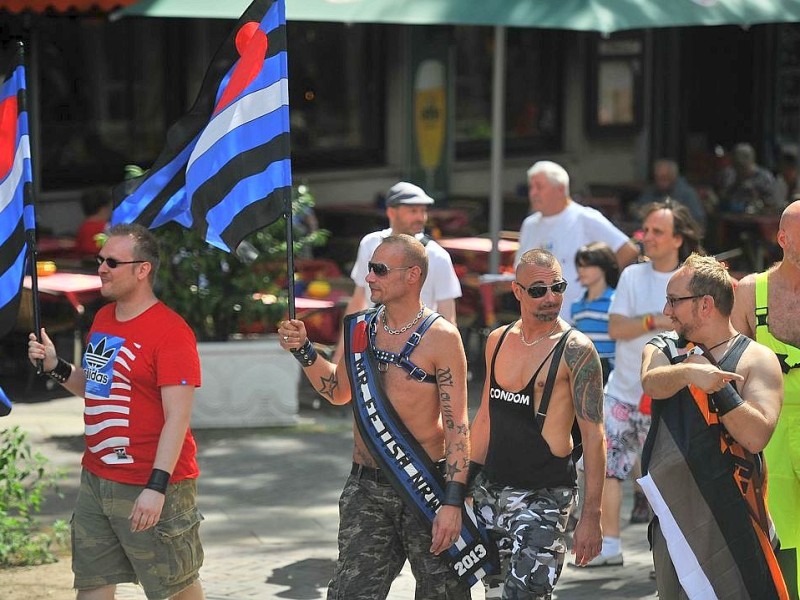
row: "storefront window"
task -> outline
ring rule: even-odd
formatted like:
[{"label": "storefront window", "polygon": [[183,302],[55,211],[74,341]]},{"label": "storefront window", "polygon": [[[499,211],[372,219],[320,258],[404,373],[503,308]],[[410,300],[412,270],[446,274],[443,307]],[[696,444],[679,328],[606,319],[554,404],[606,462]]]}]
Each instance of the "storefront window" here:
[{"label": "storefront window", "polygon": [[38,151],[44,189],[79,187],[99,183],[113,183],[122,180],[124,165],[130,163],[149,165],[163,146],[165,126],[164,26],[156,20],[125,20],[110,24],[102,18],[66,17],[41,18],[38,49],[40,140]]},{"label": "storefront window", "polygon": [[[508,154],[559,149],[561,141],[561,79],[563,51],[558,32],[513,28],[507,31],[505,125],[505,149]],[[456,27],[455,32],[456,46],[456,154],[457,158],[488,157],[491,131],[492,70],[493,58],[493,29],[484,27]]]},{"label": "storefront window", "polygon": [[386,27],[374,25],[347,25],[335,23],[290,23],[288,33],[292,155],[294,166],[301,168],[327,168],[339,166],[381,164],[384,156],[384,109],[385,67],[382,41],[386,39]]}]

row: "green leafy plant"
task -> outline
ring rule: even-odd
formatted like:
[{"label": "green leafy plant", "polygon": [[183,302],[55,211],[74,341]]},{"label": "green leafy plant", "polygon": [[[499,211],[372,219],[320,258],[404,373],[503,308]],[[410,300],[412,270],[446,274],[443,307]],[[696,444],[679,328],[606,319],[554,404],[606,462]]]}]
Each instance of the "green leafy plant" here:
[{"label": "green leafy plant", "polygon": [[[249,236],[233,254],[221,251],[209,245],[197,234],[175,224],[170,224],[155,230],[162,248],[162,261],[157,292],[159,297],[187,321],[200,341],[222,341],[241,333],[261,333],[273,331],[287,309],[287,286],[285,221],[280,217],[276,222]],[[324,244],[329,236],[325,230],[307,231],[302,218],[313,210],[314,198],[306,186],[300,185],[294,190],[292,203],[294,252],[297,257],[306,249]]]},{"label": "green leafy plant", "polygon": [[57,488],[57,480],[63,475],[48,473],[48,460],[39,453],[34,453],[27,441],[27,434],[16,426],[0,432],[0,566],[16,566],[42,564],[57,561],[55,551],[65,545],[69,532],[69,525],[63,520],[56,521],[49,529],[42,529],[34,516],[40,511],[46,491]]}]

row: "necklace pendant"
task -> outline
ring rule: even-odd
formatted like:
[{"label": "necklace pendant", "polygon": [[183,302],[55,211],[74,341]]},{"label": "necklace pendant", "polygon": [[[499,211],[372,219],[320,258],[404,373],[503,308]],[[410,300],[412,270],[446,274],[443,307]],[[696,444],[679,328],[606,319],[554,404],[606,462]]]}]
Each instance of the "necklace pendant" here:
[{"label": "necklace pendant", "polygon": [[378,371],[384,373],[388,371],[388,363],[384,362],[378,362]]}]

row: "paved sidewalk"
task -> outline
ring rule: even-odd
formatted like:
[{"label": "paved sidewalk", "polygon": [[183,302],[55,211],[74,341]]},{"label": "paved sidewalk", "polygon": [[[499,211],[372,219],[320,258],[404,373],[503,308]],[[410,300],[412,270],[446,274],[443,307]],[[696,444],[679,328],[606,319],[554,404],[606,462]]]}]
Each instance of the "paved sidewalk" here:
[{"label": "paved sidewalk", "polygon": [[[284,599],[311,600],[322,599],[335,561],[338,520],[338,496],[349,471],[352,443],[350,411],[347,407],[301,410],[301,424],[293,428],[237,430],[196,430],[202,474],[199,483],[199,506],[206,519],[200,529],[207,557],[201,573],[208,600]],[[19,425],[30,434],[31,441],[55,465],[66,469],[67,477],[62,486],[65,498],[49,500],[44,510],[46,518],[68,518],[77,491],[80,453],[82,449],[82,400],[71,397],[33,404],[17,404],[0,426]],[[555,596],[558,600],[577,599],[634,599],[655,597],[655,583],[648,578],[651,566],[644,524],[624,527],[625,566],[580,570],[566,565]],[[413,599],[414,581],[407,566],[395,583],[389,599]],[[146,600],[142,591],[132,585],[119,586],[117,600]],[[485,598],[478,585],[473,590],[473,599]],[[629,497],[622,514],[631,514]]]}]

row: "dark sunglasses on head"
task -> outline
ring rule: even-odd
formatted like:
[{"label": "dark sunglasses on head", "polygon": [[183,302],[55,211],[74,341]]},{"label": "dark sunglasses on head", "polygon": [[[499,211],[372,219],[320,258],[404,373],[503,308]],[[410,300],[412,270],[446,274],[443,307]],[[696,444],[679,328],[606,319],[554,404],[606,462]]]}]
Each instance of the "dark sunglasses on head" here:
[{"label": "dark sunglasses on head", "polygon": [[103,257],[97,254],[96,258],[96,262],[98,267],[102,265],[105,262],[110,269],[114,269],[118,267],[116,266],[127,264],[136,264],[140,263],[149,262],[144,260],[122,261],[118,260],[111,257]]},{"label": "dark sunglasses on head", "polygon": [[567,282],[563,280],[554,283],[549,286],[541,284],[536,284],[526,288],[524,285],[516,281],[515,282],[520,288],[524,289],[531,298],[538,299],[546,295],[548,288],[555,294],[560,295],[564,293],[567,287]]},{"label": "dark sunglasses on head", "polygon": [[407,266],[403,267],[389,267],[383,263],[368,262],[368,270],[375,273],[375,275],[379,277],[383,277],[387,275],[390,271],[401,270],[406,270],[414,267]]}]

